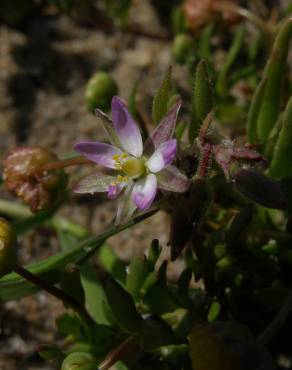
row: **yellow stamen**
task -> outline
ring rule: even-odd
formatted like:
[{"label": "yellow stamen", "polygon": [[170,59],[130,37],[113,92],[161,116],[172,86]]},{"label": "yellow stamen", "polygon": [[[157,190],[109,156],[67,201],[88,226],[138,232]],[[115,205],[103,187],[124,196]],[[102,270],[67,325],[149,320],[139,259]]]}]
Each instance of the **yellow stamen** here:
[{"label": "yellow stamen", "polygon": [[115,154],[112,156],[113,160],[117,161],[118,159],[119,161],[120,155],[119,154]]}]

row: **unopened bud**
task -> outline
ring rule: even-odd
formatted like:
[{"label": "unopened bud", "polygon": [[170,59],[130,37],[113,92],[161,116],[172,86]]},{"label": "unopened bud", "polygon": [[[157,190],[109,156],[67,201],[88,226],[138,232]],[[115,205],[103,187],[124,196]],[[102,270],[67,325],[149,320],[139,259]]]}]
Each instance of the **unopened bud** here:
[{"label": "unopened bud", "polygon": [[91,77],[86,86],[85,95],[85,99],[88,110],[93,111],[98,108],[104,111],[108,111],[110,107],[111,98],[118,93],[118,88],[116,82],[105,72],[98,72],[92,77]]},{"label": "unopened bud", "polygon": [[98,367],[97,361],[94,356],[89,353],[83,352],[76,352],[68,355],[65,359],[62,364],[61,370],[98,370],[97,365]]},{"label": "unopened bud", "polygon": [[181,63],[182,64],[186,62],[191,55],[192,52],[194,48],[193,38],[189,35],[184,33],[181,33],[176,36],[174,40],[173,47],[172,49],[173,55],[177,63]]},{"label": "unopened bud", "polygon": [[17,242],[16,237],[9,223],[5,219],[0,218],[0,277],[1,277],[10,272],[12,266],[16,263],[17,259]]},{"label": "unopened bud", "polygon": [[30,206],[32,212],[36,212],[47,208],[52,202],[55,197],[56,190],[65,177],[63,170],[43,171],[43,167],[47,164],[58,161],[58,159],[53,153],[42,147],[35,146],[33,147],[23,147],[12,150],[7,156],[4,161],[4,169],[3,176],[6,188],[13,194],[21,199],[22,201]]}]

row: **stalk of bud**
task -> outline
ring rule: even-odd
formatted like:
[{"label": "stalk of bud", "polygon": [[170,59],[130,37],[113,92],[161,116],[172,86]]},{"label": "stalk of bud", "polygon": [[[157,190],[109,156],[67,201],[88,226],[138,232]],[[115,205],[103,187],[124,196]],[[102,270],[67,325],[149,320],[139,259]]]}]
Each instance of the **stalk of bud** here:
[{"label": "stalk of bud", "polygon": [[58,159],[53,153],[42,147],[35,146],[33,147],[24,147],[16,148],[9,152],[7,156],[4,160],[4,168],[3,177],[6,188],[13,194],[21,199],[25,203],[30,206],[32,212],[37,212],[50,206],[56,195],[56,191],[65,178],[63,170],[45,171],[42,170],[43,166],[49,163],[56,162]]},{"label": "stalk of bud", "polygon": [[0,277],[1,277],[10,272],[12,267],[16,263],[17,259],[17,242],[16,237],[9,223],[5,219],[0,218]]}]

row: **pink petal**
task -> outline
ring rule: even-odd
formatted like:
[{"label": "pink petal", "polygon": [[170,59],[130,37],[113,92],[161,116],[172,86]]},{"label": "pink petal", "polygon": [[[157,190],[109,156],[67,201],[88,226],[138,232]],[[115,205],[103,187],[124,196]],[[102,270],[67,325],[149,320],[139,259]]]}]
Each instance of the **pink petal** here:
[{"label": "pink petal", "polygon": [[150,153],[157,148],[163,143],[167,141],[172,138],[175,129],[177,118],[181,105],[181,100],[179,99],[161,121],[151,134],[149,138],[146,142],[144,152],[146,153]]},{"label": "pink petal", "polygon": [[109,199],[116,199],[120,194],[126,184],[127,183],[118,184],[114,184],[112,183],[108,186],[107,191],[107,195]]},{"label": "pink petal", "polygon": [[115,161],[112,157],[117,154],[120,155],[124,153],[117,148],[109,144],[98,142],[81,142],[74,145],[74,149],[78,152],[83,156],[105,167],[111,168],[115,169]]},{"label": "pink petal", "polygon": [[142,179],[135,183],[132,193],[132,198],[134,203],[137,207],[138,209],[143,211],[144,210],[149,209],[152,204],[156,195],[157,191],[157,180],[155,175],[154,174],[150,174],[146,176],[148,177]]},{"label": "pink petal", "polygon": [[111,104],[113,125],[122,147],[126,152],[136,157],[140,157],[143,152],[143,144],[141,135],[138,127],[133,119],[124,102],[118,97],[114,96]]},{"label": "pink petal", "polygon": [[187,191],[191,183],[191,181],[174,166],[167,166],[166,168],[161,171],[157,174],[158,186],[160,189],[173,192],[182,192],[182,193]]},{"label": "pink petal", "polygon": [[171,163],[175,157],[177,148],[177,143],[176,139],[171,139],[161,144],[155,151],[152,155],[147,162],[147,166],[151,172],[156,173],[160,171],[165,167]]}]

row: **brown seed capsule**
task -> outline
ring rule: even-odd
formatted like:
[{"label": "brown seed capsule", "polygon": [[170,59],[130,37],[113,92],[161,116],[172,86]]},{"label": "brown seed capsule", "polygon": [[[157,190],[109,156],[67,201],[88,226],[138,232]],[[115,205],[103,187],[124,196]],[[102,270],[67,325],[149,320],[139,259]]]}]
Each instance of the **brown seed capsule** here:
[{"label": "brown seed capsule", "polygon": [[11,267],[16,263],[17,259],[17,248],[16,250],[17,242],[16,237],[9,223],[5,219],[0,218],[0,278],[11,271]]},{"label": "brown seed capsule", "polygon": [[[190,27],[194,30],[196,30],[214,21],[218,18],[220,18],[225,22],[229,23],[233,23],[238,20],[238,16],[232,10],[232,4],[237,2],[234,0],[228,0],[224,2],[224,9],[222,6],[222,0],[185,0],[183,9],[185,16]],[[230,9],[228,9],[229,5],[230,3]]]},{"label": "brown seed capsule", "polygon": [[6,188],[13,194],[21,199],[24,203],[28,204],[33,212],[39,211],[48,207],[53,199],[55,191],[63,178],[63,171],[57,170],[47,172],[42,170],[43,166],[46,164],[57,161],[57,157],[49,151],[41,147],[36,146],[32,147],[24,147],[16,148],[9,152],[4,161],[4,168],[3,177]]}]

